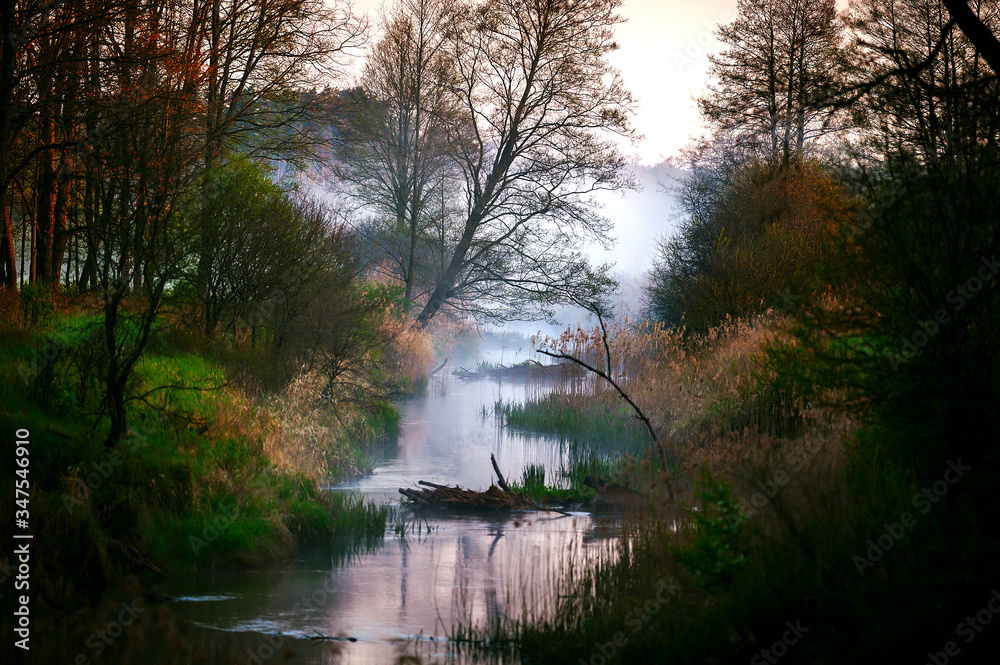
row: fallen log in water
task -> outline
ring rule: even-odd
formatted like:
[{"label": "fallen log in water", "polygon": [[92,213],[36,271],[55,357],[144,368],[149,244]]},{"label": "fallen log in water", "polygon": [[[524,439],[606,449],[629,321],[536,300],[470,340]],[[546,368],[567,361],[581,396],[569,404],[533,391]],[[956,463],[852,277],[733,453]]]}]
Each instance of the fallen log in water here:
[{"label": "fallen log in water", "polygon": [[436,484],[425,481],[418,481],[427,488],[399,488],[399,492],[405,499],[408,505],[416,507],[444,507],[456,509],[494,509],[501,510],[537,508],[535,502],[524,494],[504,491],[496,485],[492,485],[484,492]]},{"label": "fallen log in water", "polygon": [[474,370],[463,367],[456,367],[451,374],[462,380],[491,379],[523,379],[529,377],[550,380],[558,378],[578,378],[584,374],[575,364],[564,362],[549,364],[543,364],[531,358],[515,365],[509,365],[482,363]]},{"label": "fallen log in water", "polygon": [[[399,493],[403,496],[403,503],[412,507],[442,507],[454,509],[485,509],[490,510],[533,509],[571,515],[569,511],[558,508],[542,506],[534,499],[522,492],[514,491],[505,480],[494,455],[490,454],[491,464],[497,476],[497,484],[493,484],[483,492],[421,480],[417,484],[423,486],[419,488],[398,488]],[[588,475],[584,480],[585,484],[595,489],[595,496],[590,505],[597,509],[618,508],[645,503],[648,499],[643,494],[624,486]]]}]

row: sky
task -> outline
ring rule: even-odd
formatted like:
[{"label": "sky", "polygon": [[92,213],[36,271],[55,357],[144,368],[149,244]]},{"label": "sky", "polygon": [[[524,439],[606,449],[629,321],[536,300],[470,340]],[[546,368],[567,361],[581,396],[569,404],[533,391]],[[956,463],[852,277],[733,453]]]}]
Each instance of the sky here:
[{"label": "sky", "polygon": [[[633,124],[641,137],[634,145],[622,145],[622,152],[628,157],[640,187],[638,191],[600,194],[596,200],[613,224],[614,245],[610,250],[594,245],[585,249],[593,264],[614,263],[614,275],[623,283],[623,296],[627,302],[635,299],[655,258],[658,241],[675,233],[681,219],[670,191],[682,173],[671,160],[694,138],[703,132],[695,99],[705,90],[709,65],[708,54],[722,49],[714,34],[717,27],[736,19],[738,0],[623,0],[619,13],[625,21],[615,28],[619,49],[610,55],[611,64],[619,69],[636,102]],[[367,12],[375,25],[383,0],[353,0],[357,12]],[[846,10],[849,0],[836,0],[839,11]]]},{"label": "sky", "polygon": [[[677,154],[701,129],[695,98],[704,90],[708,68],[708,53],[720,50],[714,34],[717,25],[736,19],[737,0],[703,0],[694,3],[683,0],[624,0],[619,12],[625,22],[615,27],[619,49],[610,55],[611,64],[619,69],[636,102],[636,113],[632,121],[641,138],[635,145],[622,145],[622,152],[629,158],[641,190],[622,193],[604,193],[595,200],[613,223],[614,246],[609,251],[593,245],[585,250],[592,263],[615,263],[615,274],[623,284],[625,293],[635,296],[654,259],[657,240],[674,232],[678,222],[677,212],[668,191],[680,171],[666,161]],[[354,0],[355,11],[368,13],[372,23],[376,24],[382,0]]]},{"label": "sky", "polygon": [[[676,154],[698,128],[698,115],[694,97],[703,89],[708,65],[707,54],[718,48],[713,32],[719,23],[733,20],[736,16],[736,0],[704,0],[694,3],[681,0],[624,0],[619,12],[625,22],[616,27],[618,50],[610,56],[611,63],[621,71],[627,86],[638,102],[633,124],[643,137],[636,146],[623,146],[623,150],[639,165],[653,166]],[[367,12],[375,25],[383,0],[354,0],[353,7],[360,13]]]}]

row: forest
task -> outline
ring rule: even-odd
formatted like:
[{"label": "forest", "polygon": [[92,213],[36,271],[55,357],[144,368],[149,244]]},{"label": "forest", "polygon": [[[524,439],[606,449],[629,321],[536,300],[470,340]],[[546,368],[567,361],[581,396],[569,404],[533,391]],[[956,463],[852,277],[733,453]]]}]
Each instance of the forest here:
[{"label": "forest", "polygon": [[[637,190],[628,150],[642,137],[632,122],[639,105],[613,61],[624,0],[393,0],[371,15],[325,0],[0,0],[0,374],[4,532],[32,539],[31,587],[16,587],[10,558],[0,570],[5,648],[17,649],[18,607],[31,607],[32,662],[190,662],[207,653],[218,662],[244,662],[263,638],[255,633],[237,648],[185,632],[181,608],[121,626],[106,650],[79,646],[110,621],[98,598],[155,604],[156,585],[178,574],[256,569],[317,551],[337,568],[391,546],[409,552],[458,524],[342,487],[368,482],[406,454],[415,407],[453,392],[456,410],[472,380],[497,382],[478,409],[496,433],[462,440],[484,460],[449,452],[457,465],[489,466],[493,451],[525,463],[506,492],[525,493],[524,506],[596,522],[608,485],[636,497],[641,509],[618,512],[598,555],[552,545],[546,569],[511,581],[506,601],[449,615],[444,657],[416,638],[402,646],[394,662],[686,663],[993,662],[1000,637],[992,621],[1000,555],[994,484],[1000,416],[1000,144],[1000,4],[986,0],[738,1],[736,19],[716,25],[705,87],[696,97],[702,128],[670,162],[680,176],[662,185],[664,225],[636,307],[616,307],[616,266],[592,262],[587,248],[612,246],[614,223],[596,202],[603,195]],[[581,313],[560,336],[485,334],[516,360],[461,368],[457,359],[485,348],[483,330],[513,322],[553,322],[567,310]],[[497,444],[519,436],[557,439],[562,469]],[[349,650],[299,657],[330,629],[285,648],[290,662],[381,662]],[[537,577],[541,603],[520,595]],[[439,423],[432,436],[458,436]]]}]

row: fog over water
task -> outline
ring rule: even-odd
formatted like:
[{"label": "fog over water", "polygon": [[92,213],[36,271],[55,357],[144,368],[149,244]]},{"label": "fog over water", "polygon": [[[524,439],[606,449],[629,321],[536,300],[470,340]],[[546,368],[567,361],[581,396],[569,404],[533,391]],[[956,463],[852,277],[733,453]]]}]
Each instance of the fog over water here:
[{"label": "fog over water", "polygon": [[[353,638],[355,642],[337,642],[335,660],[328,650],[315,648],[310,659],[297,662],[387,663],[404,654],[420,654],[424,662],[477,662],[465,656],[456,658],[445,639],[459,622],[483,623],[519,616],[526,606],[541,612],[554,597],[556,583],[567,565],[612,555],[619,520],[578,511],[568,515],[534,511],[495,513],[428,512],[415,515],[404,512],[420,531],[400,539],[389,532],[382,547],[343,560],[306,557],[253,570],[180,576],[163,585],[162,592],[179,598],[172,606],[178,617],[208,632],[198,639],[229,639],[230,634],[251,650],[268,639],[294,639],[319,634]],[[484,490],[495,480],[489,456],[495,453],[501,470],[512,480],[530,463],[545,466],[548,478],[556,479],[569,454],[566,445],[553,438],[500,429],[493,418],[482,413],[499,399],[522,400],[527,394],[546,390],[509,381],[463,381],[447,375],[433,380],[427,394],[402,401],[402,428],[398,450],[363,479],[333,487],[331,491],[358,493],[374,502],[398,502],[400,487],[413,487],[420,480]]]}]

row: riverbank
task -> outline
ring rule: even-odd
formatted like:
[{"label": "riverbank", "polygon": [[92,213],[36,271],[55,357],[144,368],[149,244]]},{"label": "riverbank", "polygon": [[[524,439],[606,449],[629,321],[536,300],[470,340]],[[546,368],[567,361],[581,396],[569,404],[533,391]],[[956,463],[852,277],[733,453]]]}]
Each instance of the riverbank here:
[{"label": "riverbank", "polygon": [[[38,635],[71,634],[66,645],[58,644],[51,661],[72,662],[78,653],[94,662],[124,662],[128,658],[167,663],[243,655],[239,662],[248,662],[247,648],[265,663],[276,657],[299,663],[328,662],[335,648],[340,662],[407,662],[442,663],[515,662],[517,658],[462,642],[453,629],[463,617],[481,619],[518,612],[524,601],[548,602],[566,555],[585,559],[607,555],[618,535],[618,521],[613,514],[592,516],[579,509],[569,516],[535,510],[504,512],[412,512],[402,507],[376,548],[358,547],[344,558],[309,549],[274,564],[245,565],[175,574],[156,587],[141,586],[136,606],[145,608],[134,625],[125,627],[126,638],[92,643],[103,648],[100,660],[87,638],[96,631],[105,631],[110,620],[103,610],[131,602],[134,586],[121,591],[113,584],[103,602],[88,604],[91,614],[65,616],[45,607],[36,616]],[[398,402],[403,418],[398,453],[381,463],[374,473],[332,487],[330,494],[365,497],[368,503],[396,502],[399,488],[423,478],[477,488],[488,487],[491,475],[490,453],[496,453],[500,467],[513,485],[519,468],[542,463],[554,478],[567,452],[552,438],[497,432],[491,422],[481,420],[480,405],[494,399],[500,385],[495,382],[462,382],[450,377],[435,377],[426,393]],[[542,575],[526,578],[536,560],[554,564]],[[358,641],[305,641],[318,633]],[[503,395],[517,399],[523,390],[504,382]],[[143,651],[133,635],[143,636],[150,651]]]},{"label": "riverbank", "polygon": [[[987,459],[981,468],[942,458],[936,478],[920,479],[902,456],[890,455],[900,436],[875,405],[850,403],[843,392],[823,387],[824,364],[795,337],[792,321],[779,315],[726,323],[705,335],[686,336],[675,330],[611,329],[611,364],[621,383],[654,424],[661,440],[644,455],[626,458],[612,479],[648,492],[648,512],[631,516],[614,559],[593,567],[566,565],[556,608],[471,631],[482,643],[515,644],[523,658],[546,663],[657,663],[762,662],[921,662],[952,642],[970,662],[985,662],[1000,641],[1000,633],[975,632],[975,642],[956,641],[955,621],[982,608],[996,585],[994,529]],[[586,424],[599,412],[608,420],[591,432],[595,449],[608,434],[635,426],[633,414],[620,410],[620,396],[599,382],[593,387],[533,399],[505,412],[517,416],[508,425],[575,438],[583,447],[588,444]],[[582,339],[575,352],[604,368],[603,346],[591,347]]]},{"label": "riverbank", "polygon": [[[323,380],[306,372],[276,390],[262,389],[253,352],[210,342],[179,327],[163,325],[138,363],[130,387],[128,434],[115,447],[105,448],[99,377],[102,359],[95,341],[101,318],[82,300],[59,302],[33,324],[8,320],[0,333],[0,398],[0,425],[10,441],[19,430],[28,442],[27,481],[31,532],[39,546],[32,562],[32,588],[50,606],[74,609],[84,596],[132,572],[148,583],[169,572],[257,564],[287,558],[307,546],[328,549],[384,535],[390,509],[322,489],[328,483],[364,475],[394,447],[400,415],[390,403],[376,396],[337,403],[335,395],[322,395]],[[14,532],[15,456],[3,456],[2,522],[5,534]],[[401,375],[395,391],[412,390],[417,381]]]}]

